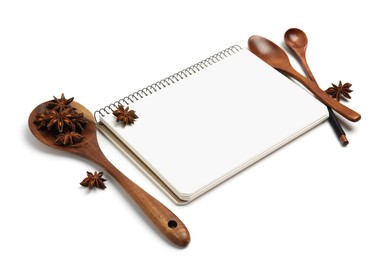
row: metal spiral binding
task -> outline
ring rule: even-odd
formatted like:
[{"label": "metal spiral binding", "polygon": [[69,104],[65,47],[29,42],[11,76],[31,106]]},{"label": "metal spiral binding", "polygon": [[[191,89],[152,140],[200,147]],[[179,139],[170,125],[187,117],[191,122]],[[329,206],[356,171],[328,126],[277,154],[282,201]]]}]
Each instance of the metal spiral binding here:
[{"label": "metal spiral binding", "polygon": [[117,109],[120,104],[125,106],[130,104],[156,92],[190,76],[202,70],[235,53],[239,52],[243,48],[238,45],[234,45],[205,59],[189,67],[178,72],[159,81],[139,90],[100,109],[94,112],[94,118],[96,122],[98,122],[97,117],[99,115],[103,117],[111,113]]}]

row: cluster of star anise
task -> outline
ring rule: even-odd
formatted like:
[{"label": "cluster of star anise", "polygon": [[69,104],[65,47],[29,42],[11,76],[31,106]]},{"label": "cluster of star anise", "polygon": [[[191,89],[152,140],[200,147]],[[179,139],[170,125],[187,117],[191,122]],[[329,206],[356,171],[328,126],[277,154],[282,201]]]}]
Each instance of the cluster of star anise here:
[{"label": "cluster of star anise", "polygon": [[34,123],[38,125],[38,129],[42,128],[47,130],[51,132],[56,136],[55,143],[62,145],[70,146],[79,142],[84,138],[81,134],[84,130],[85,125],[89,122],[84,117],[83,113],[78,113],[75,107],[71,106],[71,104],[74,98],[66,99],[63,93],[59,99],[53,96],[53,100],[48,101],[46,107],[44,111],[35,115]]}]

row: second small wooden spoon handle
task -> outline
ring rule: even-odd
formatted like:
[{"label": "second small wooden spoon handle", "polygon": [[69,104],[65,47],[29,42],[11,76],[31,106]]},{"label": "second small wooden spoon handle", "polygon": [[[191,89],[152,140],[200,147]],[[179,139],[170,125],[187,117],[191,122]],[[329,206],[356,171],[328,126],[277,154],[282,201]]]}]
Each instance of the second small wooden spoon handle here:
[{"label": "second small wooden spoon handle", "polygon": [[353,122],[357,122],[361,119],[361,115],[355,111],[334,100],[321,89],[318,86],[318,85],[302,75],[298,72],[294,70],[287,69],[282,71],[286,72],[301,83],[310,91],[323,103],[334,110],[347,119]]},{"label": "second small wooden spoon handle", "polygon": [[149,218],[153,223],[162,233],[162,234],[172,242],[180,247],[184,247],[188,245],[190,241],[190,235],[188,230],[182,221],[177,216],[161,203],[129,179],[105,158],[102,157],[98,162],[124,189]]},{"label": "second small wooden spoon handle", "polygon": [[307,62],[306,56],[305,53],[301,52],[295,51],[295,53],[297,56],[301,64],[309,79],[314,82],[317,83],[315,78]]}]

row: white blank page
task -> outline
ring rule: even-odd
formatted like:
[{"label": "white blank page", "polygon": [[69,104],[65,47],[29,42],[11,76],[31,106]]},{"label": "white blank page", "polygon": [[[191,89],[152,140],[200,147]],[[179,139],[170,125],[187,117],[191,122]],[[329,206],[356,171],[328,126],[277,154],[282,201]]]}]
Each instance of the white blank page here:
[{"label": "white blank page", "polygon": [[225,180],[326,119],[328,115],[326,107],[305,90],[272,68],[247,50],[244,49],[207,68],[131,104],[129,108],[135,110],[139,118],[134,125],[125,127],[115,122],[116,118],[111,114],[99,119],[112,131],[144,161],[167,186],[183,200],[191,200]]}]

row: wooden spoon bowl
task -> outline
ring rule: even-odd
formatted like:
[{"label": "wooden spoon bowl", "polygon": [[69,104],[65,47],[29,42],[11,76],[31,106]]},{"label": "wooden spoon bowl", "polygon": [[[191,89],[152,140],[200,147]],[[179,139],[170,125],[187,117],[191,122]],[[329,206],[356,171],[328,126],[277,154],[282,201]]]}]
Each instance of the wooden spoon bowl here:
[{"label": "wooden spoon bowl", "polygon": [[44,112],[46,106],[46,102],[39,105],[32,111],[28,119],[28,123],[30,130],[35,137],[44,144],[59,150],[76,154],[88,159],[99,165],[116,180],[141,209],[152,222],[162,233],[168,239],[175,244],[181,247],[187,246],[190,241],[190,235],[184,223],[173,213],[156,199],[142,189],[128,178],[109,162],[102,152],[98,144],[97,137],[97,131],[94,119],[90,111],[80,104],[73,101],[72,106],[76,108],[79,113],[84,113],[84,117],[89,121],[83,133],[83,140],[75,146],[63,146],[55,143],[55,136],[50,132],[44,129],[38,129],[36,124],[34,124],[35,114]]},{"label": "wooden spoon bowl", "polygon": [[308,65],[306,58],[306,51],[308,44],[308,39],[305,33],[301,30],[297,28],[290,28],[285,32],[284,37],[284,41],[287,46],[291,49],[298,58],[299,61],[302,65],[304,70],[307,74],[310,80],[314,82],[316,82],[316,81]]},{"label": "wooden spoon bowl", "polygon": [[291,29],[287,30],[284,36],[284,39],[288,46],[295,49],[302,49],[300,48],[307,49],[308,39],[305,33],[301,30],[297,28],[289,28]]}]

